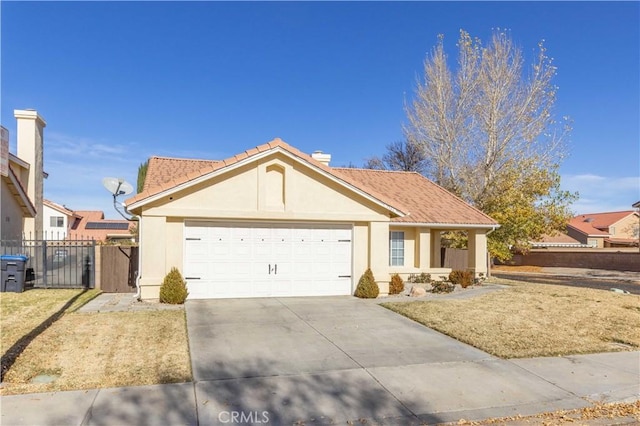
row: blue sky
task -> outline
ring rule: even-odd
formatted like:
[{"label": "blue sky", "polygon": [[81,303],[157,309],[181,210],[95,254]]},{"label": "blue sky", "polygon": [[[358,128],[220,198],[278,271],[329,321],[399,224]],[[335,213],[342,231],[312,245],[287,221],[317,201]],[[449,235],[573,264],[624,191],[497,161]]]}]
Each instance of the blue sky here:
[{"label": "blue sky", "polygon": [[410,100],[426,55],[437,42],[437,34],[444,34],[447,51],[453,56],[460,28],[486,41],[494,28],[507,28],[529,58],[542,38],[558,70],[556,115],[572,117],[571,154],[561,167],[563,189],[581,192],[581,198],[572,208],[577,213],[631,209],[631,204],[640,199],[640,69],[640,10],[638,2],[259,2],[1,2],[1,122],[11,133],[10,151],[15,152],[15,109],[35,108],[46,120],[45,141],[45,197],[76,210],[98,209],[115,218],[109,194],[102,188],[101,179],[106,176],[123,177],[135,185],[138,165],[152,155],[216,159],[225,158],[278,137],[307,153],[319,149],[332,154],[332,165],[362,164],[365,158],[382,154],[387,143],[401,139],[405,100]]}]

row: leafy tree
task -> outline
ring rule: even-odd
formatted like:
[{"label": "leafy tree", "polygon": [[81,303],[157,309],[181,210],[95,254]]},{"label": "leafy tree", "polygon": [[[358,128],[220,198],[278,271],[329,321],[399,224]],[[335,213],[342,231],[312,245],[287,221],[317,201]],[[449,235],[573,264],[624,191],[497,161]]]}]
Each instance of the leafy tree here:
[{"label": "leafy tree", "polygon": [[144,184],[146,177],[148,166],[148,160],[143,163],[141,163],[138,169],[137,186],[137,193],[141,193],[143,190]]},{"label": "leafy tree", "polygon": [[496,30],[486,45],[463,30],[458,41],[457,71],[450,70],[444,47],[444,36],[439,36],[438,43],[424,62],[424,79],[418,82],[413,100],[405,106],[409,124],[404,129],[406,139],[422,149],[425,159],[425,175],[497,220],[503,226],[489,236],[489,249],[493,255],[502,259],[510,258],[510,247],[528,248],[528,242],[555,230],[563,230],[571,214],[569,207],[577,195],[560,190],[559,165],[567,153],[566,140],[571,130],[569,120],[565,117],[558,122],[554,116],[557,87],[552,83],[557,71],[541,41],[529,72],[525,76],[522,50],[516,46],[506,32]]},{"label": "leafy tree", "polygon": [[408,171],[412,171],[421,173],[425,171],[425,167],[426,161],[423,149],[417,144],[411,141],[398,141],[390,143],[386,147],[386,153],[381,157],[372,157],[365,160],[364,168],[383,170]]}]

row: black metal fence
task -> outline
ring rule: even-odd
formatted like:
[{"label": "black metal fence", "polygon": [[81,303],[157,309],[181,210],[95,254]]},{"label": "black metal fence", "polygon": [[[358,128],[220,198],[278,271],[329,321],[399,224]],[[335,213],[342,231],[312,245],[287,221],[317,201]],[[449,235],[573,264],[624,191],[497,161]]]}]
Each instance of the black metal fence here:
[{"label": "black metal fence", "polygon": [[27,255],[25,286],[41,288],[95,288],[95,248],[96,244],[94,240],[4,240],[0,241],[0,254]]}]

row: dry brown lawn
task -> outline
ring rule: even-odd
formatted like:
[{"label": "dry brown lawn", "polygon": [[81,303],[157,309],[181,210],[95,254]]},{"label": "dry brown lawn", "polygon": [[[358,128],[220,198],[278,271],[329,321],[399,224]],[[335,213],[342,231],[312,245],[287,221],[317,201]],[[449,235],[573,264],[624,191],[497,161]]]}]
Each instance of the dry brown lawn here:
[{"label": "dry brown lawn", "polygon": [[512,272],[542,272],[543,268],[539,266],[519,265],[521,266],[513,265],[495,265],[490,268],[495,271]]},{"label": "dry brown lawn", "polygon": [[508,288],[470,299],[460,300],[438,300],[392,303],[382,305],[425,325],[494,355],[505,358],[537,357],[628,350],[636,350],[640,345],[640,296],[614,293],[608,291],[552,285],[512,282]]},{"label": "dry brown lawn", "polygon": [[[191,381],[191,373],[186,330],[186,318],[183,310],[100,313],[86,313],[68,312],[41,333],[26,347],[6,374],[0,395],[27,393],[178,382]],[[34,305],[24,306],[3,294],[2,300],[3,355],[13,339],[20,339],[19,333],[26,333],[38,326],[37,322],[46,319],[49,315],[37,315],[39,304],[55,311],[53,300],[62,301],[58,306],[64,305],[63,299],[73,297],[73,290],[43,290],[44,294],[32,301]],[[25,313],[38,316],[38,320],[29,320],[30,326],[23,326],[21,331],[12,333],[14,337],[5,339],[5,331],[10,326],[18,324]],[[55,377],[52,383],[31,383],[34,378],[43,375]],[[22,293],[29,296],[34,291]]]},{"label": "dry brown lawn", "polygon": [[99,294],[100,290],[91,290],[85,291],[77,289],[63,289],[59,290],[43,289],[35,289],[20,293],[0,293],[0,348],[3,354],[22,337],[29,333],[57,312],[64,308],[64,312],[72,312]]},{"label": "dry brown lawn", "polygon": [[583,425],[588,424],[595,425],[616,424],[623,425],[639,424],[640,420],[640,401],[626,403],[605,403],[597,402],[590,406],[581,409],[565,410],[561,410],[553,412],[547,412],[529,416],[518,416],[498,418],[493,418],[480,421],[472,421],[460,420],[457,425],[473,426],[490,425],[526,425],[530,424],[535,425],[551,426],[571,424],[574,425]]}]

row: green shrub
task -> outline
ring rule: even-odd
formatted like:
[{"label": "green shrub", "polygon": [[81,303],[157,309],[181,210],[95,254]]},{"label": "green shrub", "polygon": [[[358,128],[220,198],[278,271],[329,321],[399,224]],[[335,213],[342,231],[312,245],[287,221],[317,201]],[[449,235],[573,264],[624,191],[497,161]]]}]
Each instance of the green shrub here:
[{"label": "green shrub", "polygon": [[404,282],[401,277],[397,274],[395,274],[391,277],[391,281],[389,284],[389,293],[390,295],[399,294],[403,292],[404,290]]},{"label": "green shrub", "polygon": [[455,286],[452,283],[444,281],[433,281],[432,284],[431,282],[432,286],[431,292],[434,293],[449,293],[453,291]]},{"label": "green shrub", "polygon": [[354,294],[356,297],[363,298],[374,298],[378,297],[379,293],[379,288],[375,281],[372,271],[371,271],[369,267],[361,277],[358,284]]},{"label": "green shrub", "polygon": [[474,284],[474,274],[472,271],[454,270],[449,274],[449,281],[453,284],[460,284],[464,288]]},{"label": "green shrub", "polygon": [[431,275],[423,272],[417,275],[415,274],[411,274],[408,279],[409,282],[414,283],[430,283],[431,281]]},{"label": "green shrub", "polygon": [[166,276],[160,288],[160,302],[170,304],[183,304],[187,298],[188,294],[186,283],[178,269],[174,266]]}]

